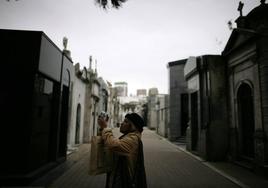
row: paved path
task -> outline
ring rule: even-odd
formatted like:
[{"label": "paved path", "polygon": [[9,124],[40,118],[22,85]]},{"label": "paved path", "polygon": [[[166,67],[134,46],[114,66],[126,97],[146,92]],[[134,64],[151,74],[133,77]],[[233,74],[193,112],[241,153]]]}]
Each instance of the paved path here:
[{"label": "paved path", "polygon": [[158,188],[168,187],[172,188],[201,187],[207,188],[212,187],[214,188],[219,187],[229,188],[236,187],[240,187],[235,184],[211,169],[204,165],[198,160],[192,157],[161,137],[157,135],[153,132],[149,130],[145,132],[143,139],[144,141],[145,157],[147,173],[149,187]]},{"label": "paved path", "polygon": [[[215,188],[219,187],[226,188],[235,188],[239,186],[203,164],[198,160],[181,150],[177,147],[161,137],[155,134],[153,131],[145,130],[143,136],[144,150],[148,187],[153,188],[187,188],[194,187]],[[78,156],[72,157],[80,160],[73,160],[73,163],[69,165],[69,169],[51,183],[49,187],[54,188],[58,187],[83,188],[105,188],[105,175],[89,176],[87,173],[89,162],[89,145],[83,145],[83,148],[79,148],[84,151]],[[78,154],[70,154],[74,156]]]}]

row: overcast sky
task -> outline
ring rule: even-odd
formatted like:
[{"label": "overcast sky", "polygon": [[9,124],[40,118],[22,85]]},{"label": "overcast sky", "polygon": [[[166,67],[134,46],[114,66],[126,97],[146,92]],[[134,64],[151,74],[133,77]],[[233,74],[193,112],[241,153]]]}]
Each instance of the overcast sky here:
[{"label": "overcast sky", "polygon": [[[98,62],[97,69],[100,76],[112,83],[119,81],[127,81],[129,89],[129,94],[136,94],[136,89],[148,89],[153,87],[157,87],[160,93],[168,93],[168,75],[167,62],[174,61],[194,56],[209,54],[220,54],[223,50],[231,33],[227,25],[228,20],[234,21],[239,15],[237,9],[239,0],[128,0],[119,10],[113,9],[109,9],[105,11],[95,5],[94,0],[21,0],[17,1],[13,0],[8,1],[4,0],[0,0],[0,29],[12,29],[35,30],[44,31],[61,50],[63,48],[62,39],[65,35],[68,39],[68,49],[71,50],[71,55],[74,63],[80,62],[81,67],[89,65],[89,54]],[[252,9],[260,4],[260,0],[241,0],[244,4],[243,15],[246,15]]]}]

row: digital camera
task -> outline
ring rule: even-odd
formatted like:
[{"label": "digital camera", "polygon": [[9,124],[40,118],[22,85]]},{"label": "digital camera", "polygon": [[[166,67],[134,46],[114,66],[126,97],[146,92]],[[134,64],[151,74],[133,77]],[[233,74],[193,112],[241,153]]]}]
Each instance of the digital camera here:
[{"label": "digital camera", "polygon": [[99,115],[100,118],[105,118],[107,120],[109,117],[108,113],[104,112],[106,111],[101,111],[101,113]]}]

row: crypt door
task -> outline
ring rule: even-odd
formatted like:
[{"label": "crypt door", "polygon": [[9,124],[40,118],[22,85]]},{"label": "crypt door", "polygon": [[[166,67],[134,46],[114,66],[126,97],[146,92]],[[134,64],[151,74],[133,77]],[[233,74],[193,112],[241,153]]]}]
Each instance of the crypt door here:
[{"label": "crypt door", "polygon": [[239,136],[240,154],[242,158],[246,158],[253,159],[254,157],[254,132],[255,128],[254,121],[254,111],[253,107],[254,107],[252,91],[251,87],[248,84],[245,83],[241,84],[238,90],[237,95],[238,114]]},{"label": "crypt door", "polygon": [[198,128],[198,93],[196,92],[192,93],[191,93],[190,97],[191,103],[190,101],[191,109],[191,141],[191,146],[193,151],[195,151],[197,150],[198,142],[199,129]]}]

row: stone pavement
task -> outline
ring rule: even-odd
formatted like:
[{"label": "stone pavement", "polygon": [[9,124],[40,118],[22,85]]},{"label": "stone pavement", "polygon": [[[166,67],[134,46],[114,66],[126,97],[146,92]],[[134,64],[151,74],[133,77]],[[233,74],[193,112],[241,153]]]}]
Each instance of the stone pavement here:
[{"label": "stone pavement", "polygon": [[[195,156],[188,152],[182,147],[178,146],[159,136],[153,131],[146,129],[144,131],[142,139],[144,144],[145,165],[146,169],[148,186],[150,188],[192,188],[190,187],[219,188],[254,187],[268,187],[268,180],[257,176],[247,170],[229,163],[209,163]],[[67,161],[43,177],[33,183],[31,187],[68,188],[105,188],[105,175],[91,176],[87,174],[89,163],[89,156],[90,144],[84,144],[80,146],[78,151],[69,155]],[[115,134],[119,136],[118,129],[114,129]]]}]

